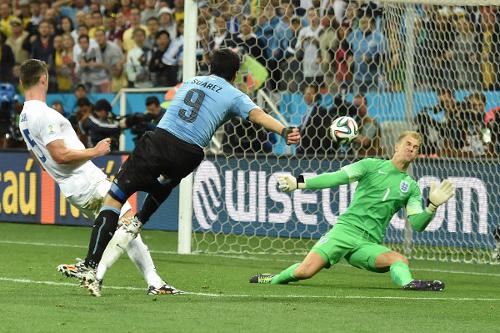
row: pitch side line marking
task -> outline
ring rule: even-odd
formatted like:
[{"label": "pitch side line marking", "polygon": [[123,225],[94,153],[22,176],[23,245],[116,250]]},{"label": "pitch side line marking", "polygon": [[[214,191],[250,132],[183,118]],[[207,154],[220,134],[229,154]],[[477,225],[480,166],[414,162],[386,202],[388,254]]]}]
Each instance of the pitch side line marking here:
[{"label": "pitch side line marking", "polygon": [[[419,271],[440,273],[455,274],[460,274],[477,276],[481,276],[500,277],[500,273],[489,273],[477,272],[463,271],[449,270],[437,269],[415,268],[411,268],[412,271]],[[60,247],[78,248],[87,249],[87,246],[71,244],[58,244],[54,243],[32,242],[13,241],[5,240],[0,240],[0,244],[24,245],[35,246]],[[281,262],[285,262],[289,263],[290,260],[275,258],[272,259],[247,256],[230,255],[218,254],[200,254],[202,255],[225,258],[234,259],[247,260],[266,261],[270,262],[274,261]],[[151,250],[150,253],[173,255],[178,255],[178,253],[174,251]],[[341,263],[336,265],[345,266],[351,266],[349,265]]]},{"label": "pitch side line marking", "polygon": [[[305,299],[309,298],[318,299],[376,299],[399,300],[441,301],[485,301],[496,302],[500,301],[500,298],[465,298],[443,297],[414,297],[392,296],[372,296],[350,295],[261,295],[239,294],[222,294],[206,293],[190,292],[186,291],[186,295],[210,297],[219,298],[219,297],[226,298],[286,298]],[[79,285],[74,283],[49,281],[44,281],[24,279],[0,277],[0,281],[29,284],[40,284],[53,286],[70,287],[79,287]],[[118,286],[112,286],[104,285],[104,289],[124,290],[137,291],[144,291],[145,288]],[[182,297],[182,295],[178,295],[177,297]]]}]

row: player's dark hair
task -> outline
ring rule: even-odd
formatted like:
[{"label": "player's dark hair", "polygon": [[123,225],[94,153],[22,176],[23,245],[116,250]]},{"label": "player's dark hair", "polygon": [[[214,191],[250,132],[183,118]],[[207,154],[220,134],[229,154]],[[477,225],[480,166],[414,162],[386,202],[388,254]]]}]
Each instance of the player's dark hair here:
[{"label": "player's dark hair", "polygon": [[240,60],[238,55],[234,52],[227,48],[223,48],[225,49],[220,49],[213,52],[210,58],[210,73],[221,77],[230,82],[234,80],[238,71],[240,67]]},{"label": "player's dark hair", "polygon": [[88,98],[87,97],[83,97],[78,99],[76,104],[78,107],[87,106],[92,106],[92,104]]},{"label": "player's dark hair", "polygon": [[110,112],[112,111],[112,107],[110,103],[105,99],[100,99],[95,103],[94,108],[95,111],[103,111]]},{"label": "player's dark hair", "polygon": [[160,30],[162,31],[158,31],[155,36],[155,39],[157,39],[163,35],[166,35],[170,41],[170,34],[165,30]]},{"label": "player's dark hair", "polygon": [[159,99],[155,96],[150,96],[146,98],[146,103],[145,101],[146,106],[148,106],[152,104],[156,105],[160,105]]},{"label": "player's dark hair", "polygon": [[25,90],[37,85],[42,75],[48,75],[48,69],[46,63],[40,60],[36,59],[28,59],[21,64],[20,69],[20,79]]}]

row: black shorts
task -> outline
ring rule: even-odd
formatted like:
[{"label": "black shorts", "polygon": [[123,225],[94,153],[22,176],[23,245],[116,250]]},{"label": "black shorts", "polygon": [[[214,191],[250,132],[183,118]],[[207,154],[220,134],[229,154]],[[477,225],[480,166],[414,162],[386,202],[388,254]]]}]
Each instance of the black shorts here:
[{"label": "black shorts", "polygon": [[191,144],[181,140],[165,130],[157,128],[154,131],[148,132],[138,141],[135,148],[119,170],[112,184],[110,193],[112,197],[119,201],[124,203],[131,195],[138,191],[142,191],[150,193],[157,191],[162,186],[158,179],[162,175],[171,187],[177,186],[182,179],[196,169],[205,156],[202,148],[196,145]]}]

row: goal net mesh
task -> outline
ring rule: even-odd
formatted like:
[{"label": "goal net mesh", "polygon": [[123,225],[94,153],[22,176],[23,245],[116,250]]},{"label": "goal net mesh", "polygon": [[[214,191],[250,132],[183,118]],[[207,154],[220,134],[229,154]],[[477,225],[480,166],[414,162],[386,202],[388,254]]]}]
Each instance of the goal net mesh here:
[{"label": "goal net mesh", "polygon": [[[418,130],[424,138],[419,157],[410,170],[426,198],[431,183],[448,177],[456,186],[456,196],[438,209],[436,216],[424,232],[411,232],[403,211],[394,216],[387,230],[384,243],[412,258],[474,262],[491,262],[495,245],[494,231],[499,223],[500,168],[497,157],[500,152],[500,113],[494,113],[500,105],[500,13],[498,5],[448,6],[438,3],[414,4],[385,1],[366,3],[351,1],[235,1],[199,2],[197,60],[198,73],[207,73],[206,56],[212,50],[223,47],[236,48],[242,57],[242,67],[235,83],[268,112],[288,125],[301,128],[302,139],[299,146],[286,146],[282,139],[244,120],[231,118],[217,133],[204,161],[195,173],[193,188],[193,220],[192,251],[209,253],[304,254],[333,225],[348,205],[356,187],[356,183],[318,191],[296,191],[292,194],[277,191],[277,177],[282,174],[309,176],[332,171],[365,157],[390,158],[398,135],[408,129]],[[360,135],[351,145],[338,145],[329,138],[326,131],[334,118],[346,115],[353,117],[360,127]]]}]

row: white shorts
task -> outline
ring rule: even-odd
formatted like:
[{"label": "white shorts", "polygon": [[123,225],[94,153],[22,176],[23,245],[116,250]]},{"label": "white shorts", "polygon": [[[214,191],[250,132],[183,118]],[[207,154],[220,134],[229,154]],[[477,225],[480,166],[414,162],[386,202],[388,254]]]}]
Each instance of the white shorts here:
[{"label": "white shorts", "polygon": [[[91,184],[84,192],[77,194],[73,195],[68,198],[69,202],[80,210],[83,215],[92,220],[95,220],[102,206],[103,200],[105,196],[108,192],[111,186],[111,182],[106,179]],[[124,215],[128,211],[133,209],[127,200],[123,206],[120,213],[120,217]]]}]

